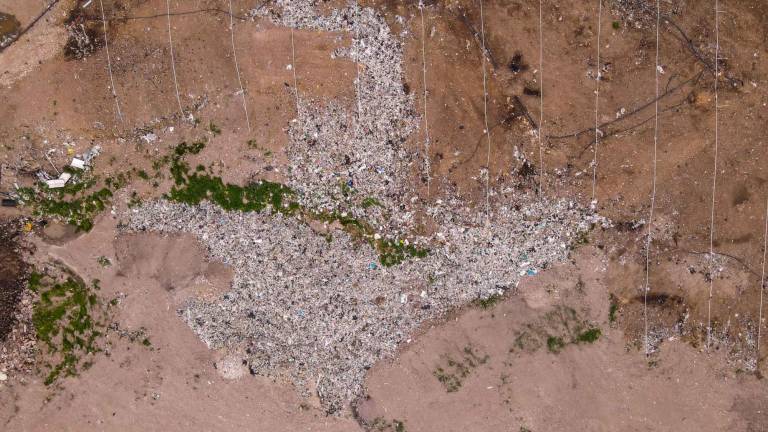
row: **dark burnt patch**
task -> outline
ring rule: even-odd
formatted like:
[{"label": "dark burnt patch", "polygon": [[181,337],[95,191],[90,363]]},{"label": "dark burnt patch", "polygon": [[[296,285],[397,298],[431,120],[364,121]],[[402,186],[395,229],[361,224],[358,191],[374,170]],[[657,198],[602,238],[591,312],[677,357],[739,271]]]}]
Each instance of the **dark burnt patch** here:
[{"label": "dark burnt patch", "polygon": [[615,224],[615,229],[620,232],[631,232],[636,231],[643,225],[637,223],[634,221],[621,221],[616,223]]},{"label": "dark burnt patch", "polygon": [[14,41],[21,30],[21,26],[17,18],[13,15],[6,13],[0,11],[0,48],[4,48]]},{"label": "dark burnt patch", "polygon": [[508,65],[510,71],[516,74],[517,73],[523,72],[529,69],[529,67],[523,60],[523,56],[521,52],[516,52],[513,56]]},{"label": "dark burnt patch", "polygon": [[526,85],[523,90],[523,93],[528,96],[533,96],[538,97],[541,95],[541,91],[537,88],[536,88],[531,85]]},{"label": "dark burnt patch", "polygon": [[528,178],[534,176],[536,173],[535,167],[530,162],[526,160],[518,170],[518,175],[523,178]]},{"label": "dark burnt patch", "polygon": [[95,53],[104,46],[104,38],[101,17],[96,15],[97,8],[91,7],[86,9],[81,6],[86,2],[79,0],[69,13],[65,21],[65,26],[67,30],[68,36],[67,42],[64,47],[64,57],[70,60],[83,59]]},{"label": "dark burnt patch", "polygon": [[[661,293],[648,293],[647,298],[647,302],[648,306],[667,307],[673,307],[675,308],[681,305],[684,305],[684,299],[680,296]],[[640,303],[644,303],[646,300],[645,296],[639,295],[634,297],[633,301]]]}]

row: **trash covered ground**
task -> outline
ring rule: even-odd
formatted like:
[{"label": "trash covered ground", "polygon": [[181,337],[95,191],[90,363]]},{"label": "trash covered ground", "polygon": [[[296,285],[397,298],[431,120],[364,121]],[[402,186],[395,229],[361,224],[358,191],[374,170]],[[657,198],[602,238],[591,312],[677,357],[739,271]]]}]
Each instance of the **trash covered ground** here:
[{"label": "trash covered ground", "polygon": [[34,369],[36,343],[33,328],[31,324],[33,295],[26,288],[27,265],[24,260],[24,254],[28,253],[23,246],[20,238],[22,234],[17,219],[8,221],[0,221],[0,266],[3,270],[0,275],[0,381],[7,381],[9,374],[28,373]]},{"label": "trash covered ground", "polygon": [[[346,192],[354,191],[358,200],[373,198],[385,209],[395,209],[406,204],[409,198],[409,178],[414,168],[421,169],[416,161],[416,154],[402,146],[406,139],[417,129],[420,118],[416,113],[413,95],[407,95],[403,83],[403,46],[400,38],[391,31],[383,16],[372,9],[353,4],[345,8],[332,10],[328,15],[321,14],[310,0],[283,1],[251,11],[252,16],[266,16],[276,23],[298,29],[348,33],[352,39],[351,46],[331,52],[331,58],[347,58],[356,64],[357,75],[354,82],[355,102],[353,110],[345,109],[339,101],[314,100],[303,95],[300,88],[297,96],[298,116],[290,124],[290,140],[286,152],[289,159],[288,184],[300,193],[302,203],[321,210],[342,210],[359,217]],[[404,233],[413,225],[412,212],[396,211],[376,223]]]},{"label": "trash covered ground", "polygon": [[[354,242],[346,233],[331,230],[325,237],[301,222],[270,214],[227,212],[208,202],[195,207],[158,201],[130,209],[128,229],[193,234],[207,247],[212,259],[220,260],[236,269],[232,290],[214,303],[192,301],[180,314],[211,348],[226,348],[242,356],[253,373],[268,376],[288,375],[300,389],[316,391],[328,412],[338,412],[359,396],[366,371],[381,359],[391,357],[422,322],[440,317],[452,309],[515,289],[520,279],[566,258],[572,245],[590,226],[583,211],[575,202],[542,200],[533,195],[519,195],[494,208],[490,218],[455,198],[424,207],[437,224],[434,236],[417,240],[431,250],[428,256],[387,268],[371,248]],[[348,52],[334,52],[338,56],[348,56],[362,65],[356,88],[357,112],[346,112],[329,102],[298,98],[298,117],[291,123],[289,147],[289,184],[297,193],[299,203],[318,210],[347,212],[358,217],[344,197],[354,190],[359,197],[375,197],[378,205],[394,217],[371,222],[383,230],[379,236],[408,231],[413,219],[409,212],[396,210],[410,203],[409,166],[415,158],[401,145],[418,124],[412,100],[403,90],[402,49],[379,13],[356,5],[320,16],[311,3],[290,1],[264,12],[286,26],[350,32],[353,42]]]},{"label": "trash covered ground", "polygon": [[[366,371],[379,360],[392,356],[400,344],[408,339],[420,324],[468,303],[513,291],[521,279],[566,258],[573,242],[589,225],[582,211],[566,202],[531,204],[518,211],[503,210],[486,225],[446,222],[434,238],[429,256],[386,268],[380,264],[375,250],[364,244],[354,244],[346,233],[333,231],[330,238],[319,234],[303,223],[284,217],[258,213],[227,212],[212,204],[190,206],[159,201],[133,209],[128,229],[157,231],[165,233],[192,233],[205,245],[212,259],[219,260],[236,270],[232,290],[213,303],[192,300],[179,314],[211,348],[226,348],[243,357],[253,373],[268,376],[288,375],[300,388],[307,389],[314,385],[328,411],[337,412],[359,394]],[[450,214],[449,206],[438,209],[443,214]]]},{"label": "trash covered ground", "polygon": [[[596,1],[542,2],[543,74],[539,64],[538,3],[486,1],[484,25],[476,1],[394,2],[388,0],[274,1],[233,0],[234,28],[221,1],[170,2],[170,20],[163,0],[104,1],[111,66],[106,56],[99,1],[54,0],[48,13],[35,3],[0,0],[0,12],[15,16],[27,33],[0,51],[3,66],[0,113],[0,216],[13,215],[21,243],[37,247],[30,258],[38,270],[60,260],[98,297],[90,313],[99,334],[60,375],[49,375],[60,364],[33,324],[45,291],[23,290],[10,342],[1,343],[0,423],[12,430],[122,430],[163,429],[378,430],[569,430],[607,424],[608,429],[763,430],[768,421],[764,414],[765,330],[758,350],[758,312],[765,187],[760,122],[766,75],[762,34],[768,10],[764,4],[728,4],[721,15],[720,114],[721,160],[715,211],[715,260],[708,255],[712,156],[712,9],[707,2],[662,2],[658,185],[647,309],[643,295],[651,162],[655,20],[651,2],[604,1],[600,65],[595,59]],[[599,120],[601,136],[596,174],[597,216],[588,209],[592,184],[595,71],[601,70]],[[52,307],[83,292],[62,280]],[[205,149],[176,160],[176,151],[199,142]],[[542,93],[544,106],[542,149],[536,136]],[[713,349],[703,347],[711,305]],[[169,55],[169,29],[173,34],[175,70]],[[646,316],[650,357],[643,356]],[[84,158],[95,147],[102,152],[87,165]],[[180,118],[175,85],[185,114]]]}]

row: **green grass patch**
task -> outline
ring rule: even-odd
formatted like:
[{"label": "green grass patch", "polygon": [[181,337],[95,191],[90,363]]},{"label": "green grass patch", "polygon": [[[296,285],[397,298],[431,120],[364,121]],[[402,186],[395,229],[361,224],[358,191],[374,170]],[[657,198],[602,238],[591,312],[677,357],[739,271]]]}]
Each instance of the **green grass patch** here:
[{"label": "green grass patch", "polygon": [[599,339],[602,333],[599,328],[591,328],[578,334],[576,338],[576,343],[593,343]]},{"label": "green grass patch", "polygon": [[549,351],[553,353],[557,353],[565,347],[565,343],[562,337],[556,336],[549,336],[547,339],[547,347]]},{"label": "green grass patch", "polygon": [[611,302],[609,308],[609,322],[613,324],[616,320],[616,315],[619,307],[618,304],[613,296],[611,296]]},{"label": "green grass patch", "polygon": [[122,173],[104,180],[104,186],[97,189],[98,177],[87,177],[84,171],[70,167],[64,168],[74,176],[63,188],[50,189],[42,182],[33,187],[18,188],[18,192],[21,202],[32,209],[33,216],[57,219],[74,226],[79,231],[90,231],[93,226],[93,219],[110,205],[113,196],[113,192],[125,186],[130,179],[130,175]]},{"label": "green grass patch", "polygon": [[376,206],[383,208],[385,208],[384,207],[380,201],[375,198],[371,197],[366,197],[360,204],[362,208],[367,209],[371,207]]},{"label": "green grass patch", "polygon": [[100,302],[94,291],[98,289],[98,284],[95,280],[92,286],[88,286],[72,272],[67,269],[62,271],[63,276],[57,278],[33,271],[28,281],[29,289],[37,293],[39,297],[33,306],[32,322],[38,340],[51,361],[46,363],[49,370],[44,380],[45,385],[50,385],[60,377],[76,375],[79,367],[86,366],[81,360],[82,356],[98,352],[97,338],[102,335],[103,324],[94,317],[94,313],[101,310]]},{"label": "green grass patch", "polygon": [[376,241],[375,245],[380,254],[380,261],[383,266],[388,267],[399,264],[410,258],[423,258],[427,256],[429,252],[427,249],[422,249],[410,244],[406,244],[402,239],[396,240],[390,240],[380,239]]},{"label": "green grass patch", "polygon": [[457,392],[461,387],[464,381],[471,373],[475,369],[488,362],[490,356],[476,353],[474,349],[470,346],[465,346],[462,352],[460,361],[455,360],[450,356],[444,355],[444,364],[437,367],[432,373],[444,387],[448,393]]},{"label": "green grass patch", "polygon": [[109,188],[103,188],[89,194],[80,194],[79,191],[74,193],[80,195],[68,200],[63,198],[64,192],[53,192],[46,187],[41,187],[40,193],[31,188],[20,188],[18,192],[22,201],[32,208],[33,215],[43,217],[51,217],[59,219],[76,227],[78,231],[90,231],[93,226],[93,218],[105,209],[110,202],[113,194]]},{"label": "green grass patch", "polygon": [[504,298],[501,294],[493,294],[486,298],[481,298],[474,301],[474,304],[478,306],[483,309],[488,309],[494,306]]},{"label": "green grass patch", "polygon": [[395,419],[394,418],[391,422],[382,417],[376,417],[369,425],[369,430],[379,432],[406,432],[405,423],[402,421]]},{"label": "green grass patch", "polygon": [[[364,221],[336,212],[317,212],[301,206],[296,200],[296,192],[282,184],[263,180],[244,186],[224,182],[221,177],[212,175],[206,168],[200,165],[193,171],[185,159],[187,155],[199,153],[207,143],[203,140],[188,144],[184,141],[175,148],[169,161],[171,174],[175,184],[165,196],[168,200],[194,205],[206,200],[212,202],[229,211],[260,212],[268,209],[273,213],[279,213],[304,219],[331,223],[338,222],[354,239],[367,242],[378,251],[381,265],[387,267],[399,264],[410,258],[425,258],[430,250],[415,246],[402,239],[375,239],[375,230],[371,225]],[[353,189],[344,184],[348,189],[347,193],[353,193]]]}]

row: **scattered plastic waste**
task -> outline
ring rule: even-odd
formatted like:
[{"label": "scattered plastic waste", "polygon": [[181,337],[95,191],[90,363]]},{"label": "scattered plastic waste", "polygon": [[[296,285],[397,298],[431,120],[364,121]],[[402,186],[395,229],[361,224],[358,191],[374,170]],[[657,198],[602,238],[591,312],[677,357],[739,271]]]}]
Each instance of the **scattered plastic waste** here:
[{"label": "scattered plastic waste", "polygon": [[80,169],[85,169],[85,166],[86,164],[84,160],[77,158],[73,158],[70,165],[75,168]]}]

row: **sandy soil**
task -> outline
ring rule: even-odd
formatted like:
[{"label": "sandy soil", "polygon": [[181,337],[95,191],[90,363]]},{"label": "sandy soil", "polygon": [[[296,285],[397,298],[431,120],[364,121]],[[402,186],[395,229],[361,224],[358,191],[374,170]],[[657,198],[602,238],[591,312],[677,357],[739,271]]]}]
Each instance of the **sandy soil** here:
[{"label": "sandy soil", "polygon": [[[758,2],[726,2],[721,19],[720,140],[714,242],[724,269],[715,276],[712,310],[716,329],[736,344],[706,355],[700,345],[708,304],[708,258],[714,128],[712,63],[713,11],[709,2],[681,1],[672,17],[704,61],[696,57],[675,26],[664,25],[661,38],[662,90],[671,90],[660,102],[658,184],[650,287],[656,299],[649,311],[649,328],[662,333],[684,318],[691,333],[683,340],[666,340],[650,365],[638,348],[643,332],[641,293],[645,275],[644,228],[632,229],[633,222],[648,218],[654,105],[632,112],[652,100],[654,92],[653,28],[630,20],[606,4],[604,13],[600,120],[605,137],[598,147],[597,194],[600,212],[618,223],[613,230],[596,229],[570,264],[545,271],[519,288],[519,294],[490,309],[471,309],[423,331],[392,361],[371,370],[367,398],[356,405],[362,423],[394,429],[394,421],[402,421],[408,431],[485,430],[709,430],[768,431],[768,404],[765,381],[739,370],[756,355],[746,339],[754,336],[759,293],[766,189],[765,138],[768,5]],[[103,49],[82,61],[66,60],[61,52],[67,37],[62,23],[73,2],[63,1],[17,43],[0,53],[0,161],[3,165],[0,192],[31,181],[29,174],[48,164],[42,153],[53,147],[52,162],[63,166],[67,159],[64,142],[81,152],[98,143],[105,149],[95,170],[100,175],[151,167],[152,158],[179,141],[212,135],[204,129],[212,121],[223,130],[199,159],[217,162],[226,181],[243,182],[253,177],[281,179],[287,123],[296,116],[292,88],[290,31],[261,20],[236,22],[236,39],[253,133],[248,133],[231,55],[227,15],[214,11],[172,17],[180,93],[184,107],[198,103],[199,127],[179,122],[170,68],[165,17],[117,20],[110,29],[110,48],[123,121],[117,117]],[[312,398],[305,398],[286,385],[254,377],[207,349],[177,317],[175,311],[190,295],[211,295],[226,289],[231,270],[209,262],[190,238],[116,237],[115,221],[104,215],[92,232],[81,236],[52,226],[27,238],[37,244],[36,260],[61,259],[85,279],[100,278],[104,301],[121,298],[114,322],[127,331],[146,329],[151,349],[110,332],[111,355],[96,355],[92,368],[50,390],[36,376],[0,383],[0,422],[9,430],[360,430],[352,417],[325,417]],[[488,113],[492,139],[491,184],[496,186],[522,168],[516,149],[542,173],[532,126],[540,124],[537,90],[544,93],[544,193],[590,202],[595,80],[596,1],[544,2],[544,85],[541,89],[538,59],[538,3],[530,1],[485,1],[485,20],[489,81]],[[473,1],[446,1],[425,8],[427,81],[433,187],[427,192],[425,174],[413,172],[423,196],[434,200],[452,191],[477,204],[485,195],[479,171],[486,163],[478,8]],[[343,96],[353,103],[354,63],[329,57],[333,48],[349,43],[340,35],[295,31],[297,86],[306,97]],[[569,345],[556,355],[546,348],[510,351],[522,328],[541,326],[548,313],[566,305],[603,330],[604,337],[594,344]],[[423,107],[420,19],[414,2],[367,1],[385,14],[393,29],[406,32],[406,83],[419,107]],[[108,13],[134,17],[164,14],[165,3],[158,0],[104,1]],[[457,391],[448,392],[434,374],[448,360],[475,363]],[[44,7],[40,4],[0,0],[0,11],[15,14],[23,26]],[[161,190],[136,181],[115,201],[123,208],[132,189],[148,200]],[[174,11],[220,7],[219,1],[171,2]],[[407,145],[423,149],[424,129],[412,135]],[[615,323],[608,322],[611,294],[619,306]],[[236,15],[242,15],[255,2],[235,0]],[[104,270],[95,261],[103,254],[115,263]],[[154,131],[159,140],[147,144],[139,136]],[[3,217],[23,214],[23,209],[1,209]],[[254,139],[261,149],[248,148],[247,140]],[[520,53],[515,72],[509,63]],[[524,187],[535,188],[535,174]]]},{"label": "sandy soil", "polygon": [[[78,377],[67,379],[55,388],[45,387],[37,379],[4,387],[2,392],[3,420],[6,430],[211,430],[251,430],[254,424],[265,430],[358,430],[355,420],[326,417],[300,398],[291,387],[252,376],[246,370],[236,379],[224,379],[221,369],[226,359],[206,347],[176,315],[176,311],[190,295],[209,295],[226,290],[232,272],[220,264],[206,262],[202,251],[191,238],[162,238],[158,236],[138,236],[114,237],[114,221],[107,218],[91,232],[61,246],[39,245],[39,255],[60,260],[79,274],[100,278],[103,288],[100,295],[107,299],[119,299],[117,310],[112,319],[122,330],[109,332],[105,340],[110,347],[108,354],[95,354],[93,366]],[[106,256],[114,260],[114,265],[105,269],[96,263],[97,256]],[[141,337],[131,342],[130,334],[139,330]],[[149,347],[140,343],[144,336],[152,343]]]},{"label": "sandy soil", "polygon": [[[765,385],[750,377],[736,375],[717,357],[704,357],[684,343],[670,342],[652,366],[633,350],[625,350],[624,336],[618,328],[608,325],[608,304],[605,300],[604,256],[595,249],[587,248],[579,252],[572,263],[558,267],[520,287],[521,295],[488,310],[472,309],[442,325],[430,328],[413,340],[398,359],[373,369],[368,380],[368,396],[357,406],[361,417],[372,422],[374,418],[396,419],[403,422],[408,430],[427,431],[495,430],[675,431],[684,430],[762,430],[766,427],[765,397]],[[554,307],[571,305],[605,330],[603,339],[592,345],[571,345],[555,355],[545,347],[520,349],[518,343],[521,330],[537,325]],[[448,359],[464,363],[469,371],[458,391],[448,392],[435,376],[437,368],[447,368]],[[472,367],[468,347],[474,354],[474,358],[488,358]]]}]

